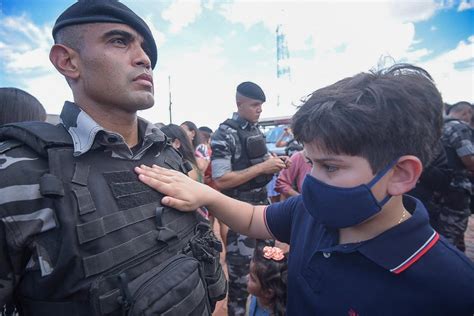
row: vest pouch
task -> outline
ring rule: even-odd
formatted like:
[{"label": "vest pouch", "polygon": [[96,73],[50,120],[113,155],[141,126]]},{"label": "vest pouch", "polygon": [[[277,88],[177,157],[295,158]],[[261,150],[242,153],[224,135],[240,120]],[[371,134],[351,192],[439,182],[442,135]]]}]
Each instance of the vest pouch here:
[{"label": "vest pouch", "polygon": [[124,313],[130,316],[143,315],[181,316],[188,315],[211,315],[211,311],[205,282],[203,278],[199,261],[192,257],[181,254],[179,254],[170,258],[158,266],[148,271],[132,281],[128,283],[125,274],[119,275],[121,286],[121,296],[119,297]]},{"label": "vest pouch", "polygon": [[249,136],[246,140],[246,147],[249,160],[251,161],[258,158],[261,158],[267,154],[267,150],[265,138],[262,134],[258,134],[260,135]]},{"label": "vest pouch", "polygon": [[200,223],[196,228],[196,232],[189,242],[188,246],[183,249],[184,253],[195,258],[200,262],[204,278],[207,285],[208,293],[211,306],[211,310],[213,310],[217,301],[224,299],[227,293],[227,280],[220,264],[220,252],[222,252],[222,243],[216,237],[207,223]]}]

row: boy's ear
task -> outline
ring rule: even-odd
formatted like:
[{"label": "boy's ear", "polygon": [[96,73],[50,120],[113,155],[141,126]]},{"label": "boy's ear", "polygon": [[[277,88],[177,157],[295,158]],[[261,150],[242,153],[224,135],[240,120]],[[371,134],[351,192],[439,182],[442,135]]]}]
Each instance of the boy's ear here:
[{"label": "boy's ear", "polygon": [[49,56],[50,60],[57,70],[67,78],[74,80],[78,79],[80,74],[78,65],[79,61],[79,57],[78,53],[74,50],[66,46],[60,44],[56,44],[51,48]]},{"label": "boy's ear", "polygon": [[393,196],[398,196],[403,194],[409,191],[415,187],[420,176],[422,172],[423,168],[421,161],[415,156],[409,155],[401,156],[394,168],[392,175],[388,183],[388,193]]}]

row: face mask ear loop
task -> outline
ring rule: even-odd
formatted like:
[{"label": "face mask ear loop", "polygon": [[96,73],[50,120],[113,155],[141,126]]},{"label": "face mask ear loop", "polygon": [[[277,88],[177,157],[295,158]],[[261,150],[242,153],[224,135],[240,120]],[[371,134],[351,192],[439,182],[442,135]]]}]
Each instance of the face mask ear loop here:
[{"label": "face mask ear loop", "polygon": [[[391,162],[372,179],[367,185],[369,189],[373,187],[385,174],[397,164],[399,158],[396,158]],[[390,198],[392,197],[391,195],[387,195],[385,198],[378,202],[380,206],[382,206],[387,203]]]}]

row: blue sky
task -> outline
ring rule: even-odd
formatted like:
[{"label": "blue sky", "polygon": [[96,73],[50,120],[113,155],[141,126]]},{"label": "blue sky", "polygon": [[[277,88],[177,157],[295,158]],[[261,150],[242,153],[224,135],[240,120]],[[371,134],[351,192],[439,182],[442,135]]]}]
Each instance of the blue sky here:
[{"label": "blue sky", "polygon": [[[156,103],[152,109],[139,113],[152,122],[169,122],[168,105],[169,86],[167,81],[170,75],[174,124],[190,119],[198,125],[208,125],[214,128],[235,110],[234,94],[237,83],[249,80],[260,84],[268,95],[262,117],[269,117],[294,114],[294,108],[291,104],[313,91],[338,80],[392,61],[410,62],[426,68],[432,75],[446,102],[452,103],[461,100],[474,101],[474,1],[296,1],[217,1],[213,0],[193,1],[121,0],[144,18],[151,27],[158,45],[159,53],[158,64],[154,71]],[[44,105],[49,113],[59,113],[64,100],[73,100],[65,80],[53,68],[48,59],[49,49],[52,43],[51,29],[57,16],[75,1],[71,0],[0,0],[0,86],[12,86],[21,88],[35,95]],[[287,38],[290,57],[291,80],[276,79],[276,26],[282,24]]]}]

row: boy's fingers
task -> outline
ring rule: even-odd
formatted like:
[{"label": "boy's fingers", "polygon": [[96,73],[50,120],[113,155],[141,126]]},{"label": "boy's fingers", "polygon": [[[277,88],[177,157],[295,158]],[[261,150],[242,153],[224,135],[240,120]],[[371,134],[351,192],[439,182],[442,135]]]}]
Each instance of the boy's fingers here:
[{"label": "boy's fingers", "polygon": [[186,203],[178,199],[173,198],[169,196],[165,196],[162,200],[162,204],[179,210],[184,211],[188,211],[193,210],[188,207],[185,207]]}]

